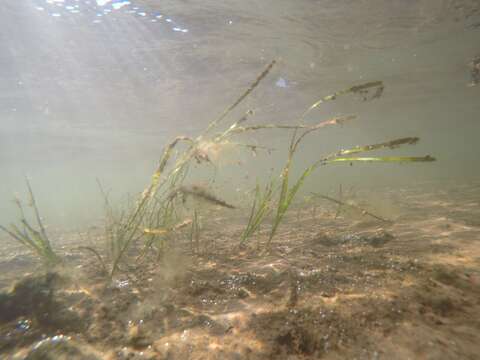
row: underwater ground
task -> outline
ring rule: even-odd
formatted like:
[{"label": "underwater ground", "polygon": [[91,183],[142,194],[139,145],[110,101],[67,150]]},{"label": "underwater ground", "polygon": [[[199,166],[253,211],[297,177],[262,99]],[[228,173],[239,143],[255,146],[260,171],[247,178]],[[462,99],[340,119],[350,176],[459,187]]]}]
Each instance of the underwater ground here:
[{"label": "underwater ground", "polygon": [[[245,223],[245,212],[212,207],[201,233],[199,254],[190,254],[190,239],[180,234],[161,256],[147,255],[118,274],[111,283],[106,282],[99,263],[91,253],[77,249],[80,238],[96,245],[102,241],[103,229],[93,227],[81,234],[59,232],[51,235],[61,256],[66,259],[63,267],[46,275],[39,271],[39,262],[15,242],[5,239],[0,261],[0,284],[3,289],[0,299],[0,351],[2,359],[346,359],[477,359],[480,352],[480,184],[433,183],[378,189],[375,194],[394,207],[392,223],[378,220],[361,213],[353,213],[321,199],[315,199],[291,209],[281,226],[268,254],[260,254],[256,243],[268,237],[268,227],[263,228],[243,247],[238,247],[238,240]],[[366,190],[355,193],[357,204],[372,196]]]}]

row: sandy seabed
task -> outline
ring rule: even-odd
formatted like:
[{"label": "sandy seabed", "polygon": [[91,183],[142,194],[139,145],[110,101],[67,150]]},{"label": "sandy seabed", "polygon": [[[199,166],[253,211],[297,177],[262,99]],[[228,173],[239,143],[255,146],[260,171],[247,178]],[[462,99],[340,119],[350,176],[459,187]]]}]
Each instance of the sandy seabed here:
[{"label": "sandy seabed", "polygon": [[52,238],[61,255],[66,259],[66,267],[56,273],[42,274],[36,259],[8,238],[2,239],[0,262],[0,358],[6,359],[321,359],[478,359],[480,352],[480,184],[456,185],[427,184],[410,188],[380,190],[380,194],[367,194],[369,198],[379,197],[394,205],[393,223],[386,223],[364,216],[343,211],[335,218],[336,206],[319,200],[292,210],[280,228],[270,254],[260,257],[256,243],[266,241],[268,233],[267,225],[246,246],[239,249],[238,240],[245,220],[233,219],[223,209],[207,220],[201,234],[201,255],[189,255],[189,242],[180,238],[170,251],[158,261],[153,255],[131,264],[128,272],[123,272],[107,286],[97,263],[91,254],[75,249],[85,237],[94,244],[101,244],[101,229],[94,229],[84,234],[55,234]]}]

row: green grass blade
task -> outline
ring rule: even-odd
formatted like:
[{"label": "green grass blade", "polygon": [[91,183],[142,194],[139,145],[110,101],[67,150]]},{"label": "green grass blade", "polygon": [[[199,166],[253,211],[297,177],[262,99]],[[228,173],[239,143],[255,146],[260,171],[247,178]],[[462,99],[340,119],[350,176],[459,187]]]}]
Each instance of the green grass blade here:
[{"label": "green grass blade", "polygon": [[261,224],[265,218],[269,213],[271,209],[270,204],[273,195],[274,189],[274,182],[270,181],[262,192],[259,185],[257,183],[255,195],[248,223],[241,237],[240,245],[244,244],[258,229]]},{"label": "green grass blade", "polygon": [[384,86],[382,81],[374,81],[355,86],[342,90],[336,92],[330,95],[325,96],[314,103],[302,114],[301,119],[304,119],[308,113],[322,104],[328,101],[332,101],[341,96],[350,93],[364,94],[370,90],[375,88],[377,89],[375,93],[372,97],[372,99],[380,97],[384,90]]},{"label": "green grass blade", "polygon": [[315,168],[314,166],[310,166],[304,171],[300,177],[293,186],[292,188],[288,189],[283,197],[278,201],[281,201],[278,208],[271,231],[268,242],[267,243],[267,247],[270,246],[272,240],[275,235],[279,225],[283,219],[285,214],[293,201],[296,195],[306,179],[312,172]]},{"label": "green grass blade", "polygon": [[432,162],[437,160],[429,155],[420,157],[410,156],[401,156],[395,157],[391,156],[383,157],[340,157],[325,161],[325,164],[337,163],[341,163],[345,162],[349,163],[358,162],[376,162],[395,163],[418,162]]},{"label": "green grass blade", "polygon": [[15,238],[28,247],[29,247],[38,253],[40,252],[40,250],[36,243],[31,239],[26,230],[25,231],[21,231],[15,224],[10,224],[10,227],[15,234],[16,234]]},{"label": "green grass blade", "polygon": [[12,230],[10,230],[4,226],[0,225],[0,229],[16,240],[21,244],[25,246],[30,247],[35,250],[36,250],[34,244],[13,224],[9,225],[11,226]]},{"label": "green grass blade", "polygon": [[29,181],[26,177],[26,182],[29,193],[32,206],[34,210],[35,215],[40,231],[42,237],[44,242],[49,245],[49,241],[43,224],[41,220],[40,214],[35,200],[34,194]]},{"label": "green grass blade", "polygon": [[354,148],[339,151],[338,156],[348,155],[355,154],[372,151],[382,149],[394,149],[399,147],[403,145],[413,145],[419,142],[419,137],[407,137],[405,138],[401,138],[386,142],[381,143],[362,146],[358,146]]},{"label": "green grass blade", "polygon": [[208,126],[205,132],[206,133],[217,126],[225,117],[245,99],[259,84],[268,74],[276,63],[274,59],[263,71],[255,80],[243,94],[231,105],[225,109],[219,117],[211,122]]}]

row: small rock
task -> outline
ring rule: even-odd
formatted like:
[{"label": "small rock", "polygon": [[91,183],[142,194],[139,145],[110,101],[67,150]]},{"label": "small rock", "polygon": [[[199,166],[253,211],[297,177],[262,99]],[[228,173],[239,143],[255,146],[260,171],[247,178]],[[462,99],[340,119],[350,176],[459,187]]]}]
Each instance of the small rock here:
[{"label": "small rock", "polygon": [[244,299],[250,297],[250,293],[244,288],[239,288],[237,292],[236,291],[236,296],[241,299]]},{"label": "small rock", "polygon": [[144,348],[148,347],[151,343],[150,339],[148,339],[141,325],[134,325],[130,327],[128,336],[129,338],[129,342],[133,347],[138,349],[140,348]]}]

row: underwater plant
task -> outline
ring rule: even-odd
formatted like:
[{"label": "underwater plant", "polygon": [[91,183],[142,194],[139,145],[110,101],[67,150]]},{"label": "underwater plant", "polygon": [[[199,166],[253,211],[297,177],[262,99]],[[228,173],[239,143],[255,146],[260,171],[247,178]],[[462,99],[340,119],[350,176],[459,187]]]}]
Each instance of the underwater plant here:
[{"label": "underwater plant", "polygon": [[35,229],[26,218],[23,206],[19,198],[15,198],[15,203],[19,209],[20,213],[20,220],[21,226],[12,223],[8,228],[4,226],[0,225],[0,229],[31,250],[39,257],[47,268],[50,268],[61,263],[61,259],[52,248],[40,215],[36,202],[33,191],[28,178],[25,178],[29,196],[29,204],[32,208],[34,213],[38,228],[39,229]]},{"label": "underwater plant", "polygon": [[[306,179],[321,163],[317,162],[305,169],[299,178],[292,187],[289,187],[290,170],[293,162],[294,155],[302,141],[308,135],[313,132],[328,126],[343,124],[348,121],[355,119],[353,114],[348,116],[335,118],[321,122],[314,126],[306,128],[301,135],[298,135],[299,128],[295,129],[291,139],[289,150],[286,163],[282,171],[281,178],[281,189],[277,202],[277,206],[269,238],[266,246],[269,247],[284,216],[302,185]],[[348,88],[323,97],[314,103],[302,113],[299,119],[299,123],[303,122],[307,114],[325,102],[335,100],[337,97],[351,93],[356,94],[361,94],[364,101],[367,100],[367,95],[370,89],[375,89],[372,99],[379,98],[383,92],[384,86],[381,81],[376,81]]]},{"label": "underwater plant", "polygon": [[[260,131],[278,129],[294,132],[291,139],[286,163],[281,172],[281,181],[278,187],[271,181],[262,191],[257,186],[247,225],[239,241],[243,245],[255,232],[267,217],[274,212],[272,225],[267,245],[269,247],[286,213],[307,177],[320,166],[336,163],[371,162],[400,162],[433,161],[433,157],[362,157],[358,154],[381,149],[392,149],[402,145],[416,143],[418,138],[402,138],[383,143],[363,146],[339,151],[321,158],[305,169],[298,179],[291,185],[290,174],[295,155],[302,141],[311,133],[330,126],[340,125],[357,118],[353,115],[338,117],[312,125],[305,124],[305,116],[323,103],[334,100],[343,95],[352,94],[358,96],[364,101],[375,99],[382,95],[384,88],[383,82],[376,81],[350,87],[321,98],[304,111],[294,124],[262,124],[244,125],[254,113],[250,110],[221,131],[222,123],[233,110],[254,90],[273,68],[276,61],[272,61],[245,91],[215,119],[211,121],[203,132],[196,137],[178,136],[165,146],[156,169],[153,174],[149,185],[145,188],[135,206],[128,211],[122,212],[120,217],[113,220],[111,211],[107,211],[107,215],[110,219],[107,233],[110,238],[111,256],[110,279],[119,269],[119,265],[133,245],[143,237],[146,237],[144,251],[150,247],[157,237],[167,237],[174,232],[175,226],[182,223],[182,215],[180,209],[188,196],[208,203],[231,209],[235,207],[204,188],[194,185],[185,185],[192,164],[199,165],[213,165],[216,171],[215,162],[222,150],[231,146],[242,147],[255,153],[259,150],[272,151],[269,147],[234,141],[233,136]],[[192,249],[195,241],[198,253],[198,215],[195,210],[191,223],[190,240]],[[276,193],[278,197],[274,200]]]},{"label": "underwater plant", "polygon": [[[363,101],[372,100],[378,98],[382,95],[384,88],[383,82],[379,81],[374,81],[348,88],[322,98],[314,103],[302,113],[298,121],[299,125],[289,126],[283,126],[283,128],[293,128],[294,132],[291,139],[286,163],[281,174],[281,184],[271,230],[266,246],[269,248],[279,226],[292,202],[308,176],[316,169],[322,165],[345,162],[351,163],[356,162],[424,162],[435,161],[435,159],[429,155],[421,157],[359,157],[350,155],[382,149],[393,149],[406,144],[415,144],[420,140],[416,137],[401,138],[382,143],[355,147],[347,150],[342,150],[321,158],[305,169],[294,185],[290,187],[290,174],[294,156],[297,151],[300,144],[305,137],[311,133],[328,126],[341,124],[357,118],[353,115],[335,118],[321,122],[313,126],[307,126],[302,124],[307,114],[324,102],[335,100],[341,95],[352,94],[360,95]],[[257,127],[250,127],[255,129],[262,128],[269,128],[274,126],[261,126]],[[299,136],[298,131],[302,129],[304,130]],[[373,89],[373,95],[369,95]]]},{"label": "underwater plant", "polygon": [[[114,245],[112,264],[109,274],[110,280],[119,269],[119,264],[134,243],[146,234],[141,229],[150,227],[141,225],[147,221],[151,223],[160,209],[165,209],[164,203],[169,200],[170,195],[179,191],[185,194],[202,197],[206,200],[215,201],[216,197],[209,197],[208,194],[181,188],[187,175],[192,161],[198,164],[211,162],[205,149],[213,147],[220,147],[232,144],[227,138],[238,132],[237,127],[249,117],[252,112],[247,112],[242,118],[237,121],[227,130],[220,134],[215,134],[209,140],[207,134],[219,125],[230,112],[251,93],[265,76],[269,73],[275,62],[274,60],[269,65],[247,90],[231,105],[224,110],[219,117],[210,122],[205,131],[195,139],[184,136],[179,136],[165,146],[158,165],[147,188],[143,191],[134,209],[117,221],[108,221],[111,229],[106,232],[111,238],[110,243]],[[258,148],[254,145],[236,143],[235,146],[243,146],[254,150]],[[187,144],[185,148],[174,153],[180,143]],[[111,215],[107,211],[107,218]],[[169,168],[170,163],[173,163]]]},{"label": "underwater plant", "polygon": [[289,175],[292,162],[293,156],[300,142],[309,131],[307,131],[297,138],[295,133],[292,137],[288,158],[282,173],[282,184],[271,232],[267,244],[267,249],[271,244],[271,242],[276,233],[278,227],[298,191],[303,184],[305,180],[314,170],[323,165],[338,163],[369,162],[403,163],[414,162],[431,162],[437,159],[429,155],[417,157],[418,156],[401,156],[393,157],[377,156],[369,157],[343,156],[377,150],[386,148],[393,149],[403,145],[410,145],[415,144],[420,140],[416,137],[410,137],[397,139],[386,142],[356,147],[351,149],[341,150],[321,158],[305,169],[300,177],[292,187],[289,187]]},{"label": "underwater plant", "polygon": [[110,280],[111,278],[113,263],[118,267],[121,258],[121,254],[128,229],[126,226],[130,215],[131,207],[129,203],[125,206],[119,208],[115,208],[110,201],[109,195],[105,190],[99,179],[96,179],[100,192],[103,198],[104,204],[105,219],[104,222],[104,251],[100,251],[92,246],[80,246],[76,249],[85,251],[93,255],[100,265],[102,274],[107,275]]},{"label": "underwater plant", "polygon": [[275,184],[274,180],[270,180],[267,184],[263,190],[258,183],[256,186],[254,196],[250,213],[246,227],[242,233],[240,242],[240,246],[244,244],[258,229],[264,220],[270,213],[272,209],[271,206],[271,201],[275,191]]},{"label": "underwater plant", "polygon": [[190,244],[192,253],[197,253],[197,255],[200,251],[200,224],[197,209],[194,209],[191,224],[190,237],[189,235],[190,240]]},{"label": "underwater plant", "polygon": [[334,217],[337,218],[341,207],[348,207],[358,211],[362,214],[368,216],[386,223],[390,223],[392,221],[390,220],[386,219],[374,214],[371,212],[361,207],[354,204],[337,199],[334,198],[326,195],[314,193],[312,192],[311,194],[316,197],[324,199],[334,203],[338,205],[339,206]]}]

